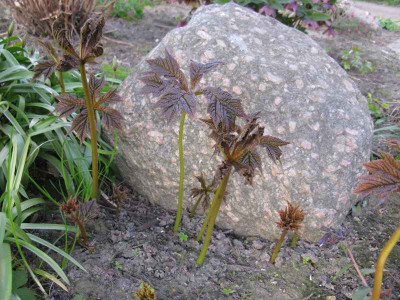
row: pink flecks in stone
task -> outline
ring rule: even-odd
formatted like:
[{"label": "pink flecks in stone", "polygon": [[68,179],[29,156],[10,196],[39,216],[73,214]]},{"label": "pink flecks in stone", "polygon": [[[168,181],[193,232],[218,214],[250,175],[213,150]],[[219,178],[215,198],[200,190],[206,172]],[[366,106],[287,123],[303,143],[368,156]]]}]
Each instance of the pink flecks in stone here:
[{"label": "pink flecks in stone", "polygon": [[301,186],[300,184],[299,191],[300,193],[305,196],[310,196],[311,194],[311,190],[310,186],[306,184],[302,184]]},{"label": "pink flecks in stone", "polygon": [[294,169],[290,169],[287,174],[287,175],[291,177],[295,177],[296,175],[296,171]]},{"label": "pink flecks in stone", "polygon": [[232,63],[228,64],[227,66],[230,71],[234,70],[236,68],[236,64]]},{"label": "pink flecks in stone", "polygon": [[347,167],[351,165],[351,162],[346,160],[342,160],[340,164],[341,165],[344,167]]},{"label": "pink flecks in stone", "polygon": [[230,79],[226,78],[222,80],[224,81],[222,82],[223,86],[228,87],[230,87]]},{"label": "pink flecks in stone", "polygon": [[232,91],[236,94],[240,94],[238,95],[242,94],[242,91],[239,86],[234,86],[232,89]]},{"label": "pink flecks in stone", "polygon": [[260,83],[258,88],[259,88],[260,91],[265,91],[266,89],[266,85],[264,83]]},{"label": "pink flecks in stone", "polygon": [[247,63],[249,63],[253,61],[254,59],[254,57],[252,56],[245,56],[244,59]]},{"label": "pink flecks in stone", "polygon": [[358,148],[358,146],[357,146],[355,138],[353,137],[348,136],[346,139],[346,147],[347,145],[346,150],[348,152],[355,152]]},{"label": "pink flecks in stone", "polygon": [[311,156],[313,159],[317,159],[319,156],[319,154],[313,152],[312,154],[311,152]]},{"label": "pink flecks in stone", "polygon": [[346,147],[345,146],[344,144],[334,144],[333,146],[334,150],[336,150],[338,152],[344,152]]},{"label": "pink flecks in stone", "polygon": [[276,131],[280,134],[282,134],[286,132],[285,128],[282,126],[278,126],[276,129]]},{"label": "pink flecks in stone", "polygon": [[333,223],[333,219],[330,219],[326,220],[323,224],[323,226],[328,227]]},{"label": "pink flecks in stone", "polygon": [[292,133],[294,133],[296,128],[296,122],[292,121],[289,121],[288,126],[289,124],[289,131]]},{"label": "pink flecks in stone", "polygon": [[347,128],[345,129],[346,133],[347,133],[351,135],[356,135],[360,132],[358,130],[350,129],[351,128]]},{"label": "pink flecks in stone", "polygon": [[297,89],[303,89],[304,87],[304,82],[301,80],[299,79],[298,78],[295,82]]},{"label": "pink flecks in stone", "polygon": [[199,30],[196,34],[202,38],[202,39],[209,40],[212,38],[209,34],[202,30]]},{"label": "pink flecks in stone", "polygon": [[319,122],[317,122],[315,123],[310,126],[314,131],[318,131],[320,127],[320,126]]},{"label": "pink flecks in stone", "polygon": [[239,218],[233,213],[230,211],[229,211],[226,213],[229,218],[234,222],[236,223],[239,222]]},{"label": "pink flecks in stone", "polygon": [[302,149],[310,150],[312,149],[312,145],[309,141],[305,140],[304,140],[300,142],[300,147],[304,148]]},{"label": "pink flecks in stone", "polygon": [[310,120],[312,117],[312,112],[305,112],[303,115],[303,119],[308,120]]},{"label": "pink flecks in stone", "polygon": [[315,217],[319,219],[324,219],[327,214],[327,210],[323,209],[314,209],[312,212],[313,217]]},{"label": "pink flecks in stone", "polygon": [[343,83],[346,89],[351,92],[354,92],[355,90],[351,82],[347,80],[343,80]]},{"label": "pink flecks in stone", "polygon": [[278,76],[268,72],[266,77],[265,79],[272,82],[276,84],[279,84],[283,82],[283,79],[282,78]]},{"label": "pink flecks in stone", "polygon": [[282,101],[282,98],[278,97],[276,97],[274,101],[275,105],[279,105]]},{"label": "pink flecks in stone", "polygon": [[158,144],[164,144],[164,138],[163,134],[157,131],[151,131],[147,133],[149,134],[148,135]]},{"label": "pink flecks in stone", "polygon": [[342,167],[335,165],[329,165],[326,169],[327,172],[329,173],[333,173],[340,169]]},{"label": "pink flecks in stone", "polygon": [[271,168],[271,172],[272,176],[277,176],[280,172],[280,170],[277,166],[273,165]]}]

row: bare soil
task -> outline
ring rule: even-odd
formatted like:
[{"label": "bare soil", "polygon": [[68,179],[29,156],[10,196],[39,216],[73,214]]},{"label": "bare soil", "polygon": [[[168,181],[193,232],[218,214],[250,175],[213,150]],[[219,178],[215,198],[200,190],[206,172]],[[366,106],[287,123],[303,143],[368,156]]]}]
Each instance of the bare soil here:
[{"label": "bare soil", "polygon": [[[71,283],[68,294],[55,286],[49,286],[51,300],[69,300],[80,294],[85,300],[106,299],[135,299],[135,294],[142,280],[148,282],[155,290],[159,300],[202,300],[235,299],[258,300],[313,299],[336,300],[352,299],[352,294],[362,285],[345,247],[349,247],[360,269],[373,269],[382,246],[399,224],[400,214],[400,197],[393,197],[384,206],[374,207],[374,201],[360,201],[361,212],[351,211],[340,228],[327,229],[327,234],[321,243],[314,244],[299,240],[295,248],[290,248],[290,238],[286,240],[274,266],[268,262],[276,241],[269,241],[256,237],[242,237],[216,228],[204,265],[200,269],[195,265],[201,246],[195,238],[202,224],[202,215],[191,219],[185,216],[180,231],[188,235],[188,240],[181,239],[172,230],[175,214],[150,203],[130,187],[125,187],[129,196],[119,216],[107,207],[100,207],[99,216],[88,224],[92,252],[78,245],[72,255],[88,269],[86,273],[68,264],[67,273]],[[334,40],[317,34],[310,35],[337,61],[341,63],[341,50],[359,47],[363,59],[369,59],[377,71],[363,75],[355,70],[348,72],[364,95],[370,94],[388,102],[395,103],[399,100],[399,85],[400,67],[398,56],[386,46],[391,42],[400,39],[399,32],[373,32],[368,30],[361,35],[340,33]],[[177,16],[182,15],[189,9],[184,6],[163,6],[146,9],[144,18],[136,22],[129,22],[119,19],[110,19],[106,25],[105,54],[102,60],[111,64],[114,55],[118,57],[120,64],[132,68],[159,42],[168,31],[175,27]],[[400,299],[400,245],[398,244],[388,258],[384,276],[383,289],[392,291],[385,299]],[[9,21],[9,16],[0,13],[0,33],[6,31]],[[365,275],[368,286],[373,287],[373,274]],[[54,221],[55,216],[48,214],[43,221]],[[47,238],[51,240],[52,232]]]}]

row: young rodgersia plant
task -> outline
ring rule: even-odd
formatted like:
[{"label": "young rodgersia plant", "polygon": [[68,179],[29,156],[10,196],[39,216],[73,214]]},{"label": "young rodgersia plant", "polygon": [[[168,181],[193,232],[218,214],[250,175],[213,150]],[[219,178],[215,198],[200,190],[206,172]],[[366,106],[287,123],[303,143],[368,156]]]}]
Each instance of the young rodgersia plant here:
[{"label": "young rodgersia plant", "polygon": [[262,173],[262,166],[261,157],[257,150],[258,146],[266,149],[268,155],[275,163],[280,160],[282,153],[280,147],[289,144],[281,139],[264,134],[264,128],[258,121],[258,113],[246,116],[246,124],[242,127],[235,124],[236,119],[235,115],[226,110],[226,113],[220,114],[218,118],[202,119],[209,127],[212,131],[210,137],[216,142],[215,149],[222,154],[223,162],[217,168],[214,178],[213,183],[217,188],[214,198],[202,227],[196,239],[200,241],[206,228],[207,230],[202,249],[197,261],[199,266],[203,263],[211,238],[216,218],[224,196],[229,179],[232,172],[237,172],[245,178],[245,184],[252,185],[256,169],[259,169]]},{"label": "young rodgersia plant", "polygon": [[[145,73],[140,79],[145,85],[140,92],[143,94],[152,94],[153,97],[159,97],[159,100],[154,107],[160,107],[167,118],[167,124],[170,124],[173,119],[179,114],[181,115],[179,133],[179,150],[180,172],[178,203],[177,214],[174,229],[174,233],[178,231],[182,214],[183,193],[184,171],[183,142],[183,132],[186,113],[190,116],[194,116],[196,109],[197,95],[204,94],[209,102],[208,110],[215,114],[217,110],[224,110],[229,102],[239,102],[231,97],[222,99],[216,98],[212,100],[211,98],[214,92],[216,92],[223,96],[222,90],[208,87],[201,89],[196,87],[204,75],[223,63],[218,61],[202,64],[191,61],[190,68],[190,85],[175,58],[166,50],[165,53],[165,58],[159,57],[147,60],[149,66],[152,71]],[[240,116],[245,116],[244,111],[240,105],[233,105],[228,109]]]},{"label": "young rodgersia plant", "polygon": [[[369,175],[359,177],[360,183],[353,192],[365,196],[373,194],[380,198],[381,198],[381,203],[387,199],[391,194],[400,192],[400,161],[396,160],[393,156],[388,153],[381,151],[382,160],[380,159],[369,162],[363,164]],[[371,300],[379,300],[380,298],[384,267],[388,256],[400,239],[400,225],[386,243],[379,255],[374,276],[374,285],[372,293]],[[388,140],[387,142],[393,149],[400,150],[400,143],[394,140]]]},{"label": "young rodgersia plant", "polygon": [[305,214],[299,205],[295,206],[288,202],[287,207],[283,210],[279,210],[280,220],[277,224],[278,228],[282,230],[281,236],[276,245],[270,260],[273,265],[277,256],[288,231],[292,231],[294,234],[292,242],[292,247],[293,249],[297,241],[298,235],[298,231],[301,227],[301,222],[304,220]]},{"label": "young rodgersia plant", "polygon": [[60,117],[67,117],[79,109],[81,111],[74,119],[71,126],[70,132],[75,131],[82,142],[89,135],[91,139],[92,161],[92,198],[96,199],[98,195],[98,156],[97,135],[95,111],[101,112],[102,120],[107,128],[114,128],[121,129],[121,125],[122,115],[116,110],[109,107],[104,104],[119,102],[121,98],[114,89],[102,95],[99,94],[105,83],[104,77],[98,78],[91,74],[88,82],[85,67],[87,63],[95,63],[95,59],[103,54],[103,47],[100,41],[103,34],[103,28],[106,20],[102,17],[90,19],[85,23],[80,32],[79,49],[75,49],[67,31],[59,21],[54,22],[52,30],[54,39],[62,51],[62,56],[60,57],[55,49],[48,42],[39,42],[46,50],[51,58],[50,60],[39,62],[35,69],[34,80],[42,75],[47,78],[56,70],[60,72],[59,77],[60,84],[63,92],[65,92],[62,76],[62,72],[66,72],[75,68],[79,69],[85,97],[85,99],[78,98],[66,93],[63,93],[55,98],[60,102],[55,106],[55,111],[60,113]]}]

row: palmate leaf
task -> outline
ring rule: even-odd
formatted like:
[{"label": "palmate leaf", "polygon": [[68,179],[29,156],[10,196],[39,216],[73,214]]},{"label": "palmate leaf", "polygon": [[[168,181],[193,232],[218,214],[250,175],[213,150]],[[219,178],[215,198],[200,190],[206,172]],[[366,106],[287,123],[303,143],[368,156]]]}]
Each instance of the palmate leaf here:
[{"label": "palmate leaf", "polygon": [[62,72],[67,72],[73,69],[73,68],[77,68],[79,64],[79,60],[76,57],[66,54],[62,56],[57,65],[57,71]]},{"label": "palmate leaf", "polygon": [[381,159],[369,162],[363,164],[366,169],[370,174],[367,176],[360,176],[359,178],[360,184],[355,188],[354,193],[358,193],[364,196],[371,194],[375,194],[376,195],[384,200],[388,197],[391,193],[400,191],[400,162],[395,160],[390,154],[382,151],[380,153],[384,159]]},{"label": "palmate leaf", "polygon": [[32,81],[33,81],[37,80],[39,77],[43,75],[44,77],[44,81],[46,81],[56,69],[57,65],[56,62],[55,62],[51,60],[47,60],[45,61],[40,62],[33,68],[34,74]]},{"label": "palmate leaf", "polygon": [[162,80],[158,74],[154,72],[151,72],[147,73],[143,76],[137,79],[141,81],[146,85],[141,89],[140,94],[144,95],[148,94],[152,94],[154,98],[155,97],[158,97],[162,95],[168,88],[173,87],[178,87],[178,83],[176,81],[172,80]]},{"label": "palmate leaf", "polygon": [[96,78],[94,74],[90,74],[89,81],[89,91],[90,95],[94,98],[98,95],[104,86],[105,84],[105,77],[103,76],[100,78]]},{"label": "palmate leaf", "polygon": [[240,99],[236,99],[229,93],[219,88],[208,87],[208,88],[203,89],[204,95],[206,97],[208,104],[207,110],[214,122],[214,125],[217,127],[219,123],[222,123],[224,129],[228,130],[234,127],[235,119],[237,117],[246,117],[246,115],[241,104]]},{"label": "palmate leaf", "polygon": [[85,100],[78,98],[75,97],[68,94],[62,94],[58,96],[56,96],[56,98],[59,102],[55,105],[55,112],[60,114],[59,116],[60,118],[65,117],[67,117],[77,110],[81,108],[85,108],[86,106]]},{"label": "palmate leaf", "polygon": [[105,19],[102,15],[99,19],[90,19],[86,21],[81,30],[81,59],[86,61],[89,57],[94,55],[96,57],[102,54],[101,48],[102,50],[102,45],[99,44],[100,39],[102,38],[104,25],[105,25]]},{"label": "palmate leaf", "polygon": [[214,69],[218,66],[224,64],[223,62],[217,61],[204,64],[198,63],[194,61],[191,61],[190,68],[190,73],[191,87],[193,90],[201,79],[203,75],[213,70]]},{"label": "palmate leaf", "polygon": [[248,151],[238,159],[238,162],[241,166],[239,172],[244,178],[245,176],[246,182],[247,184],[252,185],[254,176],[255,176],[255,171],[258,167],[262,175],[262,164],[260,155],[259,155],[255,149]]},{"label": "palmate leaf", "polygon": [[122,130],[121,121],[122,120],[124,119],[122,115],[116,110],[109,107],[105,107],[103,106],[98,108],[99,112],[100,110],[102,114],[102,121],[106,127],[108,129],[115,128],[121,130]]},{"label": "palmate leaf", "polygon": [[122,100],[121,96],[117,94],[117,89],[113,89],[109,91],[101,96],[94,106],[95,109],[99,109],[101,105],[102,105],[105,103],[111,104],[121,102]]},{"label": "palmate leaf", "polygon": [[188,84],[186,79],[178,63],[173,56],[172,57],[166,49],[165,52],[166,58],[159,57],[152,59],[146,60],[152,70],[160,77],[164,76],[165,78],[169,79],[173,78],[177,80],[180,84],[180,88],[185,91],[188,91]]},{"label": "palmate leaf", "polygon": [[190,116],[194,116],[196,109],[196,98],[194,94],[190,92],[186,92],[176,88],[169,88],[167,92],[162,95],[159,100],[154,106],[162,108],[163,112],[167,117],[167,125],[175,118],[176,114],[183,111],[190,115]]},{"label": "palmate leaf", "polygon": [[272,136],[266,135],[267,136],[263,136],[260,140],[260,146],[264,147],[267,151],[268,156],[271,158],[274,163],[278,163],[276,162],[279,161],[282,154],[282,150],[278,147],[283,146],[290,144],[291,143],[282,140],[278,138]]},{"label": "palmate leaf", "polygon": [[75,131],[82,144],[83,142],[89,134],[90,132],[89,122],[88,117],[88,113],[87,109],[82,109],[79,115],[76,116],[73,121],[70,129],[68,133],[70,133],[73,131]]},{"label": "palmate leaf", "polygon": [[217,186],[222,179],[229,173],[231,172],[233,166],[232,165],[232,164],[226,161],[223,161],[222,163],[217,166],[217,169],[213,179],[212,185],[215,186]]},{"label": "palmate leaf", "polygon": [[53,37],[58,45],[63,51],[64,53],[78,58],[79,57],[74,48],[70,40],[70,37],[68,37],[68,33],[66,29],[64,29],[64,25],[61,19],[62,18],[58,18],[60,19],[53,23],[52,28]]},{"label": "palmate leaf", "polygon": [[280,216],[280,221],[276,222],[278,226],[281,230],[289,230],[294,232],[298,231],[301,227],[300,223],[304,220],[305,216],[305,215],[304,211],[300,208],[300,205],[294,206],[296,205],[292,205],[289,201],[287,206],[284,210],[279,210],[278,212]]}]

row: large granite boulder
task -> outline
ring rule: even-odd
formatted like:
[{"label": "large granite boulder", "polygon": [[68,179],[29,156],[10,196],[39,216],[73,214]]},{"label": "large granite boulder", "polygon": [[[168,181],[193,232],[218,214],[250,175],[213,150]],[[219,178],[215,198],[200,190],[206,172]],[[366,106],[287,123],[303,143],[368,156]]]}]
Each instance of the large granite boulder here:
[{"label": "large granite boulder", "polygon": [[[265,133],[290,141],[291,145],[283,147],[282,166],[276,165],[262,151],[263,177],[257,174],[253,187],[244,185],[244,179],[237,174],[231,176],[227,200],[221,208],[216,225],[232,229],[241,235],[257,235],[267,238],[274,238],[280,234],[275,223],[278,219],[277,210],[284,208],[287,201],[301,205],[307,214],[301,234],[304,239],[314,241],[321,237],[321,228],[340,224],[348,212],[355,198],[352,192],[362,171],[361,163],[369,159],[372,135],[372,123],[368,112],[367,103],[345,71],[332,59],[308,36],[275,20],[234,4],[210,5],[199,9],[186,27],[173,29],[145,59],[164,57],[166,48],[175,57],[187,76],[190,59],[205,63],[216,59],[226,63],[204,77],[199,85],[220,87],[240,97],[246,113],[261,111],[261,119],[265,124]],[[152,202],[174,211],[177,205],[179,171],[178,148],[178,119],[168,127],[160,111],[151,105],[158,100],[138,94],[143,85],[138,79],[141,73],[150,70],[144,59],[126,80],[122,89],[123,103],[118,107],[126,119],[125,127],[118,146],[120,155],[117,163],[125,180]],[[206,100],[201,98],[196,118],[186,120],[184,132],[185,179],[184,206],[192,206],[194,200],[189,198],[191,188],[198,185],[194,175],[203,171],[211,180],[220,157],[213,157],[212,139],[208,138],[209,130],[197,117],[206,117]]]}]

